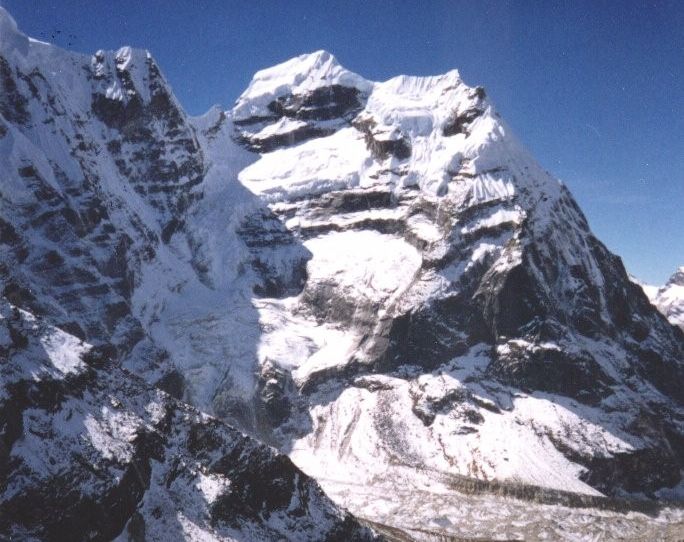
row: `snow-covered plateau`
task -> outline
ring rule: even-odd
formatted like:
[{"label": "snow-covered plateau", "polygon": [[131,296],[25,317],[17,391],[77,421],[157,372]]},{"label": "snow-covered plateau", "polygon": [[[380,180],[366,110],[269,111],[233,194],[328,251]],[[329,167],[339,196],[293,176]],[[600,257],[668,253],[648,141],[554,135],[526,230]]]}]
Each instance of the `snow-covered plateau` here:
[{"label": "snow-covered plateau", "polygon": [[684,531],[684,390],[684,334],[681,329],[681,283],[676,277],[656,293],[660,312],[593,233],[568,189],[535,162],[496,111],[483,88],[466,86],[456,71],[433,77],[401,76],[375,83],[347,70],[328,52],[317,51],[258,72],[231,110],[215,107],[199,118],[186,115],[149,52],[128,48],[83,56],[25,37],[0,7],[0,531],[0,536],[31,540],[315,540],[586,539],[677,540]]}]

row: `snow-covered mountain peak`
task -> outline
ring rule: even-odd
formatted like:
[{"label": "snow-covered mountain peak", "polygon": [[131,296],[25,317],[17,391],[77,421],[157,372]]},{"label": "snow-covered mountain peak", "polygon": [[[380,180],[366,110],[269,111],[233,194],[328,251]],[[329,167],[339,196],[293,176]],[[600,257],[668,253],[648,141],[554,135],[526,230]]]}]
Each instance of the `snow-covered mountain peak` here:
[{"label": "snow-covered mountain peak", "polygon": [[653,305],[657,307],[660,312],[665,315],[672,324],[678,326],[684,330],[684,266],[680,266],[677,270],[668,280],[666,284],[660,287],[646,284],[636,281],[642,288]]},{"label": "snow-covered mountain peak", "polygon": [[[57,96],[64,101],[66,109],[79,110],[92,106],[103,97],[107,102],[100,101],[95,108],[100,116],[105,115],[110,116],[122,113],[122,108],[135,96],[142,102],[134,106],[149,104],[154,95],[167,96],[163,99],[180,111],[180,106],[173,96],[169,86],[151,55],[147,50],[124,46],[115,51],[99,50],[91,55],[64,50],[54,45],[25,36],[18,28],[15,21],[7,11],[0,7],[0,63],[5,64],[4,83],[9,86],[5,91],[13,102],[12,109],[22,111],[25,103],[19,96],[9,96],[15,90],[20,94],[27,92],[32,95],[53,102]],[[88,85],[77,84],[83,74],[87,74]],[[54,96],[47,96],[46,84]],[[16,73],[10,72],[12,64]]]},{"label": "snow-covered mountain peak", "polygon": [[444,136],[452,135],[446,124],[459,114],[469,109],[477,108],[480,113],[484,111],[484,92],[481,88],[477,89],[470,88],[462,82],[456,69],[442,75],[422,77],[402,75],[381,83],[376,83],[368,100],[366,109],[373,117],[375,122],[395,127],[408,135],[417,136],[427,136],[433,131],[442,131]]},{"label": "snow-covered mountain peak", "polygon": [[372,83],[343,67],[331,53],[322,50],[298,56],[280,64],[257,72],[248,87],[238,99],[233,110],[233,116],[237,121],[257,117],[266,117],[273,114],[272,103],[279,98],[290,96],[303,96],[312,94],[316,89],[337,86],[355,89],[360,93],[367,93],[372,87]]},{"label": "snow-covered mountain peak", "polygon": [[[298,57],[272,68],[258,72],[232,112],[239,140],[251,150],[263,153],[261,159],[240,174],[240,178],[253,192],[273,200],[297,198],[310,191],[319,193],[342,187],[366,187],[379,184],[394,188],[419,187],[424,193],[441,196],[452,190],[467,196],[478,176],[480,185],[488,186],[478,194],[504,194],[507,198],[523,191],[524,204],[530,206],[550,195],[554,201],[560,193],[560,183],[543,171],[517,141],[495,112],[482,87],[470,87],[463,82],[457,70],[434,76],[398,76],[383,82],[370,82],[343,69],[328,52],[320,52]],[[325,160],[310,159],[314,155]]]},{"label": "snow-covered mountain peak", "polygon": [[123,46],[117,50],[115,57],[117,67],[121,70],[125,70],[130,69],[133,63],[137,60],[137,62],[142,63],[152,58],[150,53],[146,50],[133,48],[129,46]]},{"label": "snow-covered mountain peak", "polygon": [[676,272],[671,276],[666,285],[671,285],[684,286],[684,266],[680,266]]},{"label": "snow-covered mountain peak", "polygon": [[163,89],[175,106],[180,107],[171,94],[170,89],[149,51],[124,45],[116,51],[108,51],[98,50],[90,59],[91,68],[95,79],[103,81],[106,86],[104,93],[108,99],[125,103],[136,95],[143,103],[149,103],[154,91]]},{"label": "snow-covered mountain peak", "polygon": [[16,22],[6,9],[0,6],[0,37],[4,38],[12,34],[20,34]]},{"label": "snow-covered mountain peak", "polygon": [[[629,427],[648,409],[647,401],[627,386],[614,394],[610,383],[623,381],[633,365],[644,375],[639,394],[654,384],[664,394],[679,394],[671,383],[680,370],[681,345],[668,325],[629,285],[621,262],[596,240],[568,189],[539,166],[499,116],[482,88],[465,85],[455,70],[437,77],[401,76],[373,84],[367,94],[342,94],[332,85],[299,94],[286,92],[268,104],[268,114],[236,118],[237,141],[256,155],[256,160],[239,172],[238,181],[267,205],[270,212],[247,222],[242,231],[261,281],[256,287],[261,335],[256,349],[268,415],[280,423],[291,386],[310,399],[308,416],[286,423],[306,425],[307,436],[287,441],[293,457],[319,476],[337,469],[340,461],[351,471],[377,473],[398,460],[448,470],[455,467],[466,476],[504,478],[584,492],[608,487],[592,456],[629,456],[630,463],[652,446]],[[611,442],[605,450],[560,436],[559,427],[577,427],[585,422],[565,420],[558,425],[556,406],[524,406],[513,390],[535,390],[550,394],[550,403],[565,404],[567,397],[590,406],[606,401],[606,411],[621,413],[594,426],[597,440]],[[464,427],[454,420],[456,405],[467,392],[481,398],[490,378],[509,387],[487,396],[497,404],[496,416],[482,406],[482,427]],[[530,453],[552,469],[528,469],[527,458],[513,464],[491,445],[501,434],[504,442],[536,442],[535,429],[543,417],[550,443]],[[508,423],[503,411],[514,411],[524,418],[522,432]],[[652,483],[654,488],[677,483],[677,467],[671,468],[672,479]],[[660,377],[653,360],[663,359],[670,377]],[[580,464],[596,470],[589,483]],[[339,426],[357,437],[339,439]],[[299,273],[274,275],[299,264]],[[338,456],[336,461],[321,460],[331,449]],[[302,242],[307,253],[296,251],[292,239]],[[441,405],[451,404],[437,425]],[[368,441],[380,443],[370,453]],[[276,216],[286,230],[274,227]],[[411,410],[418,419],[401,414]],[[257,226],[265,218],[268,228]]]},{"label": "snow-covered mountain peak", "polygon": [[445,94],[461,85],[465,86],[457,69],[453,69],[443,74],[428,76],[404,75],[395,76],[384,82],[375,84],[381,85],[385,90],[405,99],[411,99],[421,102],[434,102],[437,96]]}]

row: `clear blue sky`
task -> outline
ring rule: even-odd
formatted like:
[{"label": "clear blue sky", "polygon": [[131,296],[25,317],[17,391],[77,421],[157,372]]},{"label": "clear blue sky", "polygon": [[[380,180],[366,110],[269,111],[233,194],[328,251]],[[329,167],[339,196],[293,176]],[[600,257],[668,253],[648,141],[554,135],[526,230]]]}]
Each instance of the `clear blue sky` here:
[{"label": "clear blue sky", "polygon": [[150,49],[185,107],[191,114],[200,114],[216,103],[229,107],[248,83],[253,72],[299,54],[323,48],[333,52],[344,66],[370,79],[382,80],[398,74],[438,74],[457,67],[467,84],[483,84],[506,120],[545,167],[565,182],[577,198],[598,237],[623,258],[629,271],[648,282],[661,283],[684,261],[684,1],[569,1],[565,2],[485,1],[274,1],[259,2],[140,0],[1,0],[25,33],[76,51],[91,53],[99,48],[114,49],[126,44]]}]

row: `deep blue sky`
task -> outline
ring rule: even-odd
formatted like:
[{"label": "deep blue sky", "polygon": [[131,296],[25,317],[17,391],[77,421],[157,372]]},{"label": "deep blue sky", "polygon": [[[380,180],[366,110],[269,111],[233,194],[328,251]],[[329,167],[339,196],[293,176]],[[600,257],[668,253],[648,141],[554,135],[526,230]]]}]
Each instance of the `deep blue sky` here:
[{"label": "deep blue sky", "polygon": [[279,1],[260,2],[129,0],[1,0],[25,33],[76,51],[91,53],[99,48],[114,49],[126,44],[150,49],[185,107],[191,114],[200,114],[216,103],[229,107],[248,83],[253,72],[299,54],[323,48],[333,52],[344,66],[370,79],[382,80],[398,74],[436,74],[458,67],[466,84],[483,84],[507,121],[545,167],[565,182],[574,193],[599,238],[623,258],[629,271],[648,282],[661,283],[684,261],[684,1],[569,1],[565,2],[485,1]]}]

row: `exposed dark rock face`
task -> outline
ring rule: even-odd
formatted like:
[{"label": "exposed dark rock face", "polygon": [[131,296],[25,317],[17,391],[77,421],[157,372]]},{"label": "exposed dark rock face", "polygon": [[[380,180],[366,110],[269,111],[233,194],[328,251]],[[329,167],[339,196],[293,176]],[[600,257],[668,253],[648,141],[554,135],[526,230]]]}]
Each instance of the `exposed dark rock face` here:
[{"label": "exposed dark rock face", "polygon": [[333,85],[317,88],[305,95],[294,95],[280,96],[274,101],[269,104],[268,108],[279,118],[283,116],[303,120],[329,120],[339,118],[351,118],[363,108],[358,89],[334,84]]},{"label": "exposed dark rock face", "polygon": [[[364,98],[356,88],[333,84],[326,87],[317,88],[310,92],[302,94],[290,94],[279,96],[268,104],[269,116],[250,117],[234,121],[238,131],[237,139],[253,152],[269,152],[280,148],[294,145],[308,140],[333,134],[338,128],[350,122],[363,107]],[[292,122],[290,127],[271,132],[268,128],[288,119]]]},{"label": "exposed dark rock face", "polygon": [[468,97],[472,100],[464,110],[458,110],[453,112],[442,128],[442,134],[447,137],[459,134],[464,134],[468,135],[469,131],[469,127],[476,119],[482,115],[485,104],[486,93],[483,87],[478,86],[472,89],[468,92]]},{"label": "exposed dark rock face", "polygon": [[571,355],[561,351],[540,349],[531,351],[511,343],[504,353],[500,353],[488,368],[491,374],[502,381],[525,390],[539,390],[571,397],[587,404],[598,404],[611,393],[610,385],[615,383],[607,375],[602,372],[599,365],[589,356]]},{"label": "exposed dark rock face", "polygon": [[315,138],[327,136],[334,132],[334,130],[307,125],[303,125],[295,128],[290,131],[266,137],[260,137],[256,136],[250,137],[244,134],[238,139],[250,149],[255,152],[269,152],[282,147],[290,146]]},{"label": "exposed dark rock face", "polygon": [[8,62],[5,57],[0,56],[0,92],[2,96],[0,99],[0,112],[5,119],[10,122],[15,122],[19,124],[26,124],[29,120],[29,114],[27,109],[28,101],[26,97],[18,90],[16,79],[17,75],[20,77],[25,75],[18,71],[14,71]]},{"label": "exposed dark rock face", "polygon": [[[290,375],[281,369],[276,367],[267,365],[262,368],[258,383],[259,391],[255,403],[255,407],[258,416],[265,420],[264,424],[267,429],[278,426],[289,418],[291,414],[291,404],[289,398],[293,391],[293,386]],[[268,432],[266,432],[266,438],[268,438]]]},{"label": "exposed dark rock face", "polygon": [[364,139],[368,149],[376,159],[383,160],[390,156],[403,160],[409,158],[411,154],[411,149],[410,142],[404,137],[386,138],[382,137],[382,134],[375,131],[376,123],[372,118],[359,118],[354,121],[353,125],[364,134]]},{"label": "exposed dark rock face", "polygon": [[[168,87],[155,62],[149,55],[144,58],[144,66],[135,66],[143,61],[142,53],[123,49],[114,59],[114,70],[108,65],[106,56],[101,52],[95,55],[92,68],[99,85],[95,85],[91,107],[94,116],[116,132],[118,136],[108,139],[107,145],[121,174],[126,176],[136,192],[148,198],[153,206],[170,214],[170,223],[178,220],[178,215],[184,211],[192,200],[191,188],[201,182],[204,170],[203,158],[193,130],[174,99],[169,93]],[[125,92],[125,98],[110,98],[99,89],[118,83]],[[144,80],[148,88],[136,89],[131,70],[136,70],[135,77]]]},{"label": "exposed dark rock face", "polygon": [[182,374],[176,370],[172,370],[166,374],[159,380],[155,384],[158,388],[164,391],[173,397],[179,400],[183,399],[185,388],[185,380]]},{"label": "exposed dark rock face", "polygon": [[306,281],[306,264],[310,257],[310,253],[298,244],[291,232],[286,229],[277,217],[266,209],[262,209],[258,213],[248,216],[243,222],[237,232],[248,248],[251,255],[250,263],[259,278],[258,283],[254,285],[253,290],[255,294],[261,297],[277,298],[295,295],[301,291]]},{"label": "exposed dark rock face", "polygon": [[463,313],[464,305],[459,295],[434,301],[431,305],[400,315],[385,323],[387,330],[387,340],[377,344],[376,348],[385,345],[385,349],[378,351],[378,370],[390,371],[406,363],[418,363],[424,370],[431,371],[437,369],[440,365],[456,356],[464,354],[469,349],[469,343],[473,344],[483,337],[474,334],[469,337],[456,330],[468,328],[472,317]]},{"label": "exposed dark rock face", "polygon": [[[147,365],[151,371],[166,373],[170,368],[157,362],[168,357],[163,348],[154,345],[132,308],[134,291],[143,279],[142,268],[159,256],[159,243],[170,244],[174,236],[186,236],[183,219],[193,201],[200,196],[197,186],[205,176],[206,164],[193,126],[178,105],[153,59],[144,52],[124,48],[115,54],[100,51],[91,58],[65,54],[65,66],[82,85],[76,93],[59,78],[42,76],[39,51],[25,56],[1,60],[7,109],[0,112],[13,129],[7,137],[22,138],[28,143],[16,148],[18,168],[12,181],[0,187],[2,226],[0,292],[14,303],[52,321],[87,341],[115,345],[121,358],[133,364]],[[41,144],[51,138],[56,144],[43,156]]]}]

